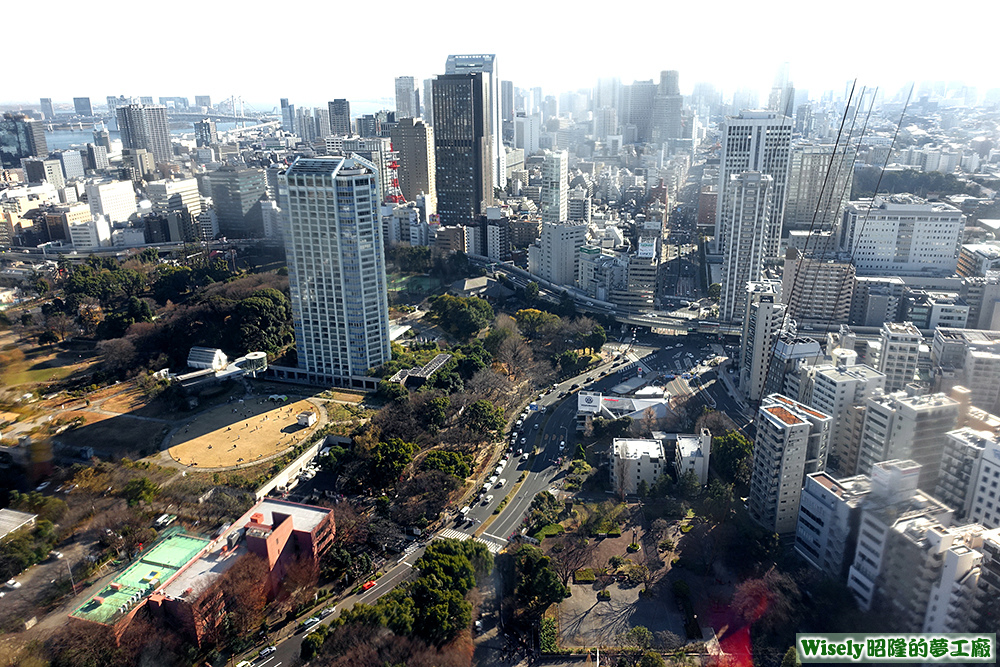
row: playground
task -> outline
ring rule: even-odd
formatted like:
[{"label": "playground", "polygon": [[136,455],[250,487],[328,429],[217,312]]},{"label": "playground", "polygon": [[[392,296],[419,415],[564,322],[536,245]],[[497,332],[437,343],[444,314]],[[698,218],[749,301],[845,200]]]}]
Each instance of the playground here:
[{"label": "playground", "polygon": [[[233,399],[198,416],[174,432],[168,451],[171,458],[179,464],[201,468],[228,468],[257,462],[290,449],[311,434],[324,420],[321,410],[308,401],[285,397],[254,396],[242,399]],[[303,427],[297,423],[298,414],[309,411],[320,417],[313,426]]]}]

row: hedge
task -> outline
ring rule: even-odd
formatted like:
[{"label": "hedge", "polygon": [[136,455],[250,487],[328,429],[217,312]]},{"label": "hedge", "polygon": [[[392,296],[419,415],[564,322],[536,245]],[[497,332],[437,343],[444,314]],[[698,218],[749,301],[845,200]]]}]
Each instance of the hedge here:
[{"label": "hedge", "polygon": [[573,573],[574,583],[581,584],[593,583],[596,579],[596,575],[592,568],[582,568]]},{"label": "hedge", "polygon": [[540,636],[540,647],[542,653],[553,653],[558,652],[557,635],[557,625],[555,619],[550,617],[546,617],[541,619],[539,632]]}]

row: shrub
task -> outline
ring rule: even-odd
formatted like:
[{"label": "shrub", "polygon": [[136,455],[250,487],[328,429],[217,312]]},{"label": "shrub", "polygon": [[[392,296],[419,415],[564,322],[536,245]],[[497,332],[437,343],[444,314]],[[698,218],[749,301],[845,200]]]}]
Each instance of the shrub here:
[{"label": "shrub", "polygon": [[632,553],[640,551],[641,547],[638,543],[632,542],[634,543],[629,544],[627,548],[627,551]]},{"label": "shrub", "polygon": [[563,533],[565,529],[562,525],[553,523],[544,526],[537,531],[532,536],[533,538],[541,541],[548,537],[561,534]]},{"label": "shrub", "polygon": [[609,591],[605,590],[602,590],[597,593],[597,597],[598,601],[608,601],[611,599],[611,595]]},{"label": "shrub", "polygon": [[555,619],[550,617],[541,619],[539,632],[540,636],[540,647],[542,653],[554,653],[558,651],[557,636],[557,625]]},{"label": "shrub", "polygon": [[669,539],[664,539],[658,543],[658,549],[662,551],[672,551],[675,545],[673,541]]},{"label": "shrub", "polygon": [[611,529],[607,532],[607,537],[612,538],[616,538],[621,537],[622,533],[620,527],[616,527]]},{"label": "shrub", "polygon": [[690,524],[683,524],[680,529],[682,533],[682,534],[686,534],[690,532],[693,528],[694,527]]},{"label": "shrub", "polygon": [[581,584],[593,583],[596,579],[596,575],[592,568],[582,568],[574,572],[574,583]]}]

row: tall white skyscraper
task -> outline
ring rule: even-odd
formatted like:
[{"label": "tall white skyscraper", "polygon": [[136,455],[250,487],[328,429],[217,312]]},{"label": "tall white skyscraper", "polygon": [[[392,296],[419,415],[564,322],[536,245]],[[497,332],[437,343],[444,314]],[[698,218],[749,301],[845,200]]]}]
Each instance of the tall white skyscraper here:
[{"label": "tall white skyscraper", "polygon": [[365,376],[367,371],[388,361],[391,357],[382,229],[377,209],[381,200],[379,176],[374,164],[360,158],[333,157],[329,158],[300,158],[283,174],[281,186],[287,190],[287,227],[285,238],[299,368],[307,380],[336,386],[374,389],[378,380]]},{"label": "tall white skyscraper", "polygon": [[415,118],[419,117],[419,98],[414,77],[410,76],[395,77],[396,121],[405,118]]},{"label": "tall white skyscraper", "polygon": [[780,302],[780,283],[776,281],[761,281],[747,283],[745,287],[746,292],[745,299],[748,304],[746,315],[742,317],[743,326],[739,364],[739,381],[741,390],[749,402],[760,401],[767,381],[768,371],[773,354],[776,339],[781,332],[786,306]]},{"label": "tall white skyscraper", "polygon": [[728,240],[727,227],[733,208],[728,201],[731,195],[732,176],[748,171],[758,171],[773,178],[772,193],[772,212],[765,257],[777,257],[785,203],[789,164],[790,142],[793,126],[791,119],[772,111],[741,111],[738,116],[727,117],[723,123],[719,175],[719,197],[716,215],[715,240],[716,252],[723,253],[725,244]]},{"label": "tall white skyscraper", "polygon": [[[788,229],[827,231],[834,229],[849,198],[853,176],[853,157],[848,150],[847,141],[839,145],[804,142],[793,146],[791,152],[788,191],[783,224]],[[814,243],[809,243],[804,250],[815,251]]]},{"label": "tall white skyscraper", "polygon": [[541,213],[543,222],[565,222],[568,217],[568,151],[562,151],[546,151],[541,169],[542,178],[541,183]]},{"label": "tall white skyscraper", "polygon": [[505,154],[502,143],[502,119],[500,87],[500,81],[497,69],[497,58],[495,54],[466,54],[464,55],[448,55],[446,62],[446,74],[460,74],[482,72],[486,77],[488,93],[489,121],[489,133],[491,137],[493,164],[493,183],[501,189],[506,187]]},{"label": "tall white skyscraper", "polygon": [[746,311],[747,284],[761,279],[764,261],[771,243],[770,235],[775,231],[772,224],[774,187],[774,178],[759,172],[749,171],[731,176],[727,188],[728,195],[722,203],[730,208],[725,215],[727,222],[725,230],[728,237],[724,243],[720,308],[720,320],[728,322],[741,321]]}]

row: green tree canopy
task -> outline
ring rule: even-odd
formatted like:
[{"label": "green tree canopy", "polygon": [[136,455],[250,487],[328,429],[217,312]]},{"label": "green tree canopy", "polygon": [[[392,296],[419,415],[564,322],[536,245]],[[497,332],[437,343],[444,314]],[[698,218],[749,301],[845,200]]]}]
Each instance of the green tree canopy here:
[{"label": "green tree canopy", "polygon": [[493,320],[494,314],[492,306],[484,300],[477,297],[458,297],[447,294],[431,298],[431,314],[438,323],[446,330],[458,337],[468,339],[485,327]]},{"label": "green tree canopy", "polygon": [[424,457],[422,464],[422,468],[429,470],[440,470],[463,480],[471,474],[471,468],[468,456],[456,452],[444,450],[433,450]]},{"label": "green tree canopy", "polygon": [[749,476],[753,450],[753,444],[739,432],[731,430],[721,436],[713,439],[711,455],[712,466],[723,480],[732,484],[745,485],[749,483]]},{"label": "green tree canopy", "polygon": [[567,587],[562,584],[549,559],[539,548],[524,544],[514,554],[516,576],[515,597],[519,605],[531,616],[540,616],[550,604],[561,602],[569,593]]},{"label": "green tree canopy", "polygon": [[393,485],[399,478],[403,471],[412,459],[416,449],[416,445],[404,441],[399,438],[391,438],[385,441],[380,441],[373,446],[370,452],[370,480],[374,486],[381,489]]},{"label": "green tree canopy", "polygon": [[541,336],[547,335],[558,329],[561,324],[560,318],[556,315],[535,309],[523,309],[515,312],[515,319],[521,332],[528,338],[537,338]]},{"label": "green tree canopy", "polygon": [[483,398],[474,402],[466,408],[462,416],[462,423],[470,432],[487,433],[496,433],[503,429],[505,424],[503,408],[496,406]]}]

